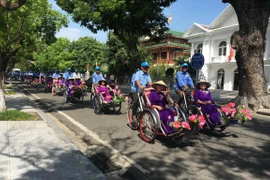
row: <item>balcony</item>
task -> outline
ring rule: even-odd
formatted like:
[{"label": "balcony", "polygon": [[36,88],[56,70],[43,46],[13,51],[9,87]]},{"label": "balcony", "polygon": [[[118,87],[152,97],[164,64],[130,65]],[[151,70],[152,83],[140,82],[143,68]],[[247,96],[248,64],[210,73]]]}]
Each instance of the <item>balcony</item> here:
[{"label": "balcony", "polygon": [[159,60],[154,60],[154,63],[157,64],[174,64],[174,61],[172,60],[161,59]]},{"label": "balcony", "polygon": [[217,57],[213,57],[211,58],[211,62],[209,63],[222,63],[231,62],[235,62],[235,57],[233,56],[231,60],[232,61],[229,61],[229,57],[227,56],[219,56]]}]

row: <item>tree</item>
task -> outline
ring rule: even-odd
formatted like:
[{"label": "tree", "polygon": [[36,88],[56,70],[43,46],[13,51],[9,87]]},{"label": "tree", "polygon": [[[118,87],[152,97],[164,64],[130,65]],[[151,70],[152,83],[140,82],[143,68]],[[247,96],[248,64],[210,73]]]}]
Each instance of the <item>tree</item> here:
[{"label": "tree", "polygon": [[[52,10],[48,2],[43,0],[29,0],[22,6],[21,1],[18,1],[18,5],[17,10],[11,8],[15,8],[15,6],[11,6],[10,2],[4,1],[0,2],[7,2],[7,4],[1,4],[1,7],[7,7],[6,9],[0,8],[0,73],[0,111],[6,110],[5,101],[3,87],[4,77],[4,73],[10,60],[22,49],[26,49],[34,46],[36,42],[41,42],[46,43],[44,39],[51,41],[55,38],[52,37],[61,26],[62,26],[64,21],[67,22],[67,18],[63,16],[58,12]],[[55,28],[47,28],[49,24],[43,22],[49,22],[53,24]],[[48,17],[56,17],[54,18],[46,18]]]},{"label": "tree", "polygon": [[269,20],[270,6],[270,0],[222,0],[223,3],[230,3],[234,8],[238,18],[239,24],[239,31],[233,33],[231,38],[231,42],[232,48],[236,49],[236,60],[240,77],[239,82],[239,94],[237,99],[238,103],[240,103],[248,106],[255,111],[259,108],[264,107],[269,108],[270,101],[267,95],[266,85],[264,71],[264,55],[266,36],[267,29]]},{"label": "tree", "polygon": [[[132,62],[140,59],[140,53],[139,55],[137,47],[139,43],[139,38],[145,35],[153,37],[157,37],[164,34],[164,32],[169,29],[166,27],[167,23],[167,17],[165,17],[163,13],[163,9],[170,6],[170,5],[177,0],[164,0],[160,1],[152,0],[123,0],[119,1],[113,0],[75,0],[77,1],[69,0],[56,0],[57,4],[64,10],[70,14],[75,22],[80,23],[81,25],[86,27],[93,32],[97,32],[99,30],[107,31],[112,29],[114,33],[125,46],[129,53],[134,54],[132,55],[127,55],[134,58],[128,60]],[[136,57],[132,56],[135,54],[138,56]]]},{"label": "tree", "polygon": [[28,0],[19,0],[16,2],[11,2],[7,0],[0,0],[0,7],[1,7],[8,11],[12,11],[17,9],[24,5],[27,1]]},{"label": "tree", "polygon": [[72,45],[72,50],[74,51],[75,61],[74,66],[81,72],[83,72],[87,69],[85,69],[87,62],[89,65],[91,70],[92,69],[93,70],[96,63],[99,65],[100,65],[105,62],[104,51],[105,53],[105,45],[102,43],[91,37],[83,37],[73,42]]},{"label": "tree", "polygon": [[[113,74],[119,76],[127,75],[131,75],[134,71],[135,68],[139,68],[140,66],[141,61],[145,61],[150,62],[152,58],[152,57],[151,53],[146,50],[139,44],[137,44],[136,49],[138,49],[138,51],[133,51],[131,50],[123,43],[120,40],[113,32],[109,32],[108,35],[108,39],[106,43],[107,48],[106,55],[108,59],[109,70],[109,74]],[[138,57],[138,55],[140,55],[140,59],[136,57]]]}]

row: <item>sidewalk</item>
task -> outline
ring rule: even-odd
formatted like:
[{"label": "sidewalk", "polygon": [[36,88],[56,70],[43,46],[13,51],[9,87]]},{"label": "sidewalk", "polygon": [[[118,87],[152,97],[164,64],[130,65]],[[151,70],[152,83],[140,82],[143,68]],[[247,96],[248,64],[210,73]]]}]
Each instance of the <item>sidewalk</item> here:
[{"label": "sidewalk", "polygon": [[100,180],[107,179],[79,150],[66,136],[45,113],[38,109],[34,108],[32,102],[23,94],[18,92],[14,95],[6,96],[6,102],[8,109],[18,109],[24,111],[36,113],[41,117],[39,121],[0,121],[0,179],[3,180],[27,179],[36,180],[69,180],[79,180],[96,179]]}]

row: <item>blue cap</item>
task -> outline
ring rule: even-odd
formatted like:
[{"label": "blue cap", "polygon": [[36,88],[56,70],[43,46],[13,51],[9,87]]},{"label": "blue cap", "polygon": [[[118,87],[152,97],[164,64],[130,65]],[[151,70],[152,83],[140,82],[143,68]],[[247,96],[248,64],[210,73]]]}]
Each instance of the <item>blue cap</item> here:
[{"label": "blue cap", "polygon": [[71,71],[71,68],[67,68],[68,71]]},{"label": "blue cap", "polygon": [[188,64],[187,63],[183,63],[182,66],[183,67],[188,67]]},{"label": "blue cap", "polygon": [[75,71],[76,72],[78,72],[77,68]]},{"label": "blue cap", "polygon": [[98,71],[100,70],[100,67],[96,66],[98,67],[95,67],[95,70]]},{"label": "blue cap", "polygon": [[149,64],[146,62],[142,62],[141,65],[143,67],[149,67]]}]

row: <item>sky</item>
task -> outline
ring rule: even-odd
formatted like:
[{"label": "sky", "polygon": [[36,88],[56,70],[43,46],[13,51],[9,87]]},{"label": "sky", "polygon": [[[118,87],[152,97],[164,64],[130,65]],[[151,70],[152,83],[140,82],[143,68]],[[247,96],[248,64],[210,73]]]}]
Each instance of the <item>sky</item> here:
[{"label": "sky", "polygon": [[[209,25],[218,17],[218,15],[229,5],[222,3],[222,0],[178,0],[165,10],[164,11],[165,16],[169,17],[170,14],[172,14],[172,19],[171,23],[168,27],[172,30],[179,31],[183,32],[189,29],[195,22],[200,24]],[[92,33],[91,31],[84,27],[82,27],[78,24],[71,21],[73,20],[69,17],[70,21],[67,28],[62,28],[56,35],[56,37],[65,37],[71,40],[76,40],[82,37],[86,36],[90,36],[96,39],[101,42],[105,43],[107,39],[107,32],[100,31],[96,34]],[[52,5],[53,9],[63,12],[60,7],[57,6],[54,0],[48,0]]]}]

